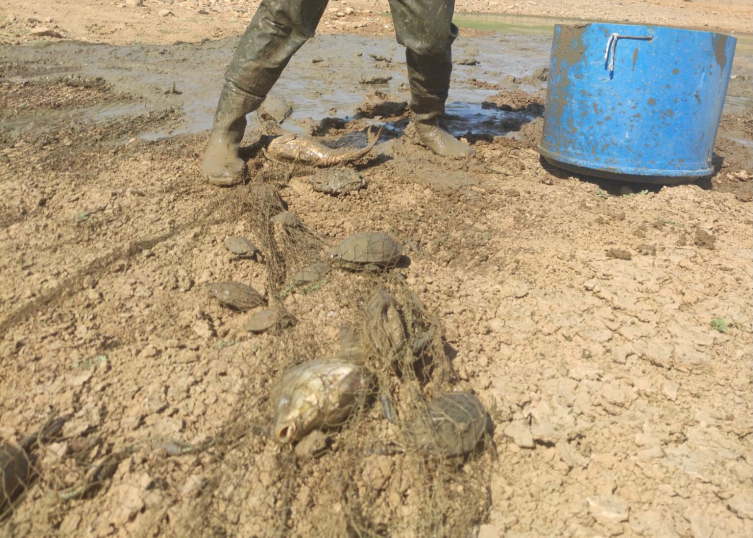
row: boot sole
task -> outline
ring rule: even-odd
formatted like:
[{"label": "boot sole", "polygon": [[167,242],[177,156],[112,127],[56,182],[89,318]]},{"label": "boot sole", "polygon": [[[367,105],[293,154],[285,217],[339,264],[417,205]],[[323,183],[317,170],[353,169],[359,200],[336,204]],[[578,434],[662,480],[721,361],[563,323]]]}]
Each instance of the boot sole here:
[{"label": "boot sole", "polygon": [[418,135],[416,135],[416,139],[418,139],[413,142],[417,145],[429,151],[433,154],[440,157],[453,160],[460,160],[469,159],[476,156],[476,152],[472,149],[471,153],[460,155],[448,155],[439,153],[434,150],[427,144],[422,141]]},{"label": "boot sole", "polygon": [[239,175],[233,176],[227,176],[213,177],[207,174],[205,174],[208,183],[215,186],[225,187],[229,187],[237,185],[243,182],[246,178],[246,174],[244,173]]}]

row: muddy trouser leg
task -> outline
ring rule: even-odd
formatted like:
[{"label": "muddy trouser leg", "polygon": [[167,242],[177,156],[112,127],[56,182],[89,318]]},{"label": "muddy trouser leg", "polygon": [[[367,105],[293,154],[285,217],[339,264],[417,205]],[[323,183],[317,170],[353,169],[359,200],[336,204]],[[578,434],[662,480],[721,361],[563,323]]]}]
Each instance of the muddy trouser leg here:
[{"label": "muddy trouser leg", "polygon": [[258,108],[280,75],[292,56],[313,34],[327,4],[327,0],[263,0],[237,47],[234,57],[225,75],[226,82],[221,94],[202,167],[205,175],[210,183],[221,186],[231,186],[241,182],[247,175],[247,166],[239,155],[239,149],[246,127],[246,115]]},{"label": "muddy trouser leg", "polygon": [[226,80],[245,92],[257,97],[264,98],[272,88],[293,55],[314,33],[329,0],[263,0],[238,45],[233,59],[225,75]]},{"label": "muddy trouser leg", "polygon": [[439,125],[439,117],[443,114],[449,90],[452,67],[451,47],[458,34],[458,29],[452,22],[454,7],[454,0],[389,0],[398,42],[406,47],[406,56],[411,94],[411,107],[413,123],[420,143],[438,155],[454,158],[463,158],[471,156],[475,153],[471,147],[456,139]]},{"label": "muddy trouser leg", "polygon": [[451,46],[458,33],[457,27],[452,22],[455,0],[389,0],[398,42],[407,47],[406,56],[412,100],[410,109],[416,114],[443,113],[449,89],[452,66]]}]

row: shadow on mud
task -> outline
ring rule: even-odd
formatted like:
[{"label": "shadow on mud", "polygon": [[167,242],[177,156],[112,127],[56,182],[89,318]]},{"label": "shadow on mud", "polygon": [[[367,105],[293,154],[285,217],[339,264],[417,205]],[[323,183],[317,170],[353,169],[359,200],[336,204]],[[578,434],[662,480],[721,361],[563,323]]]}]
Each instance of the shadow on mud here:
[{"label": "shadow on mud", "polygon": [[715,170],[712,175],[704,178],[680,180],[669,183],[663,183],[655,182],[651,183],[602,178],[586,174],[574,172],[559,168],[551,164],[540,156],[540,164],[550,174],[560,179],[575,178],[582,182],[594,184],[606,196],[628,196],[636,194],[644,194],[650,192],[657,193],[666,187],[676,187],[690,185],[696,185],[704,190],[713,190],[713,178],[720,172],[721,166],[714,166]]}]

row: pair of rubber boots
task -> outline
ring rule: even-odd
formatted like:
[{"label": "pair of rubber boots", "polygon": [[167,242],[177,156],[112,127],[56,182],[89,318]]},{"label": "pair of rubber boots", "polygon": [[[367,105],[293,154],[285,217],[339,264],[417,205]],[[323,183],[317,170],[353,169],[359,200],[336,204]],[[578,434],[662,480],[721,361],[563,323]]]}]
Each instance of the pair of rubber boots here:
[{"label": "pair of rubber boots", "polygon": [[[221,94],[203,165],[203,170],[211,184],[222,186],[230,186],[240,183],[244,179],[246,172],[245,162],[237,155],[247,125],[246,114],[254,111],[261,105],[263,99],[241,91],[231,83],[226,83]],[[439,155],[454,158],[461,158],[472,156],[475,152],[470,146],[456,139],[440,127],[438,123],[439,113],[413,114],[413,123],[420,142],[426,147]]]}]

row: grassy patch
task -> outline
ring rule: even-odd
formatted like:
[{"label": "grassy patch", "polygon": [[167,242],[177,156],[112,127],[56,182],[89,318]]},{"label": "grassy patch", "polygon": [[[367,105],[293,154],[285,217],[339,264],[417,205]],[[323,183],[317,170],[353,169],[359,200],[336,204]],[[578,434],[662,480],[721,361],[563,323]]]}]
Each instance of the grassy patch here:
[{"label": "grassy patch", "polygon": [[218,350],[222,350],[222,349],[234,346],[239,343],[239,341],[231,340],[221,340],[216,343],[214,347]]},{"label": "grassy patch", "polygon": [[97,355],[97,356],[73,363],[73,369],[90,369],[95,368],[99,365],[108,362],[108,359],[106,355]]},{"label": "grassy patch", "polygon": [[637,193],[631,193],[623,195],[624,198],[629,198],[641,195],[646,195],[650,192],[647,190],[643,190]]},{"label": "grassy patch", "polygon": [[294,290],[304,295],[308,294],[313,293],[323,288],[328,282],[330,279],[325,277],[314,282],[304,285],[290,284],[284,288],[281,292],[281,298],[285,298],[293,292]]},{"label": "grassy patch", "polygon": [[668,220],[658,216],[656,216],[653,223],[653,227],[659,229],[667,225],[681,229],[685,227],[681,224],[671,220]]}]

